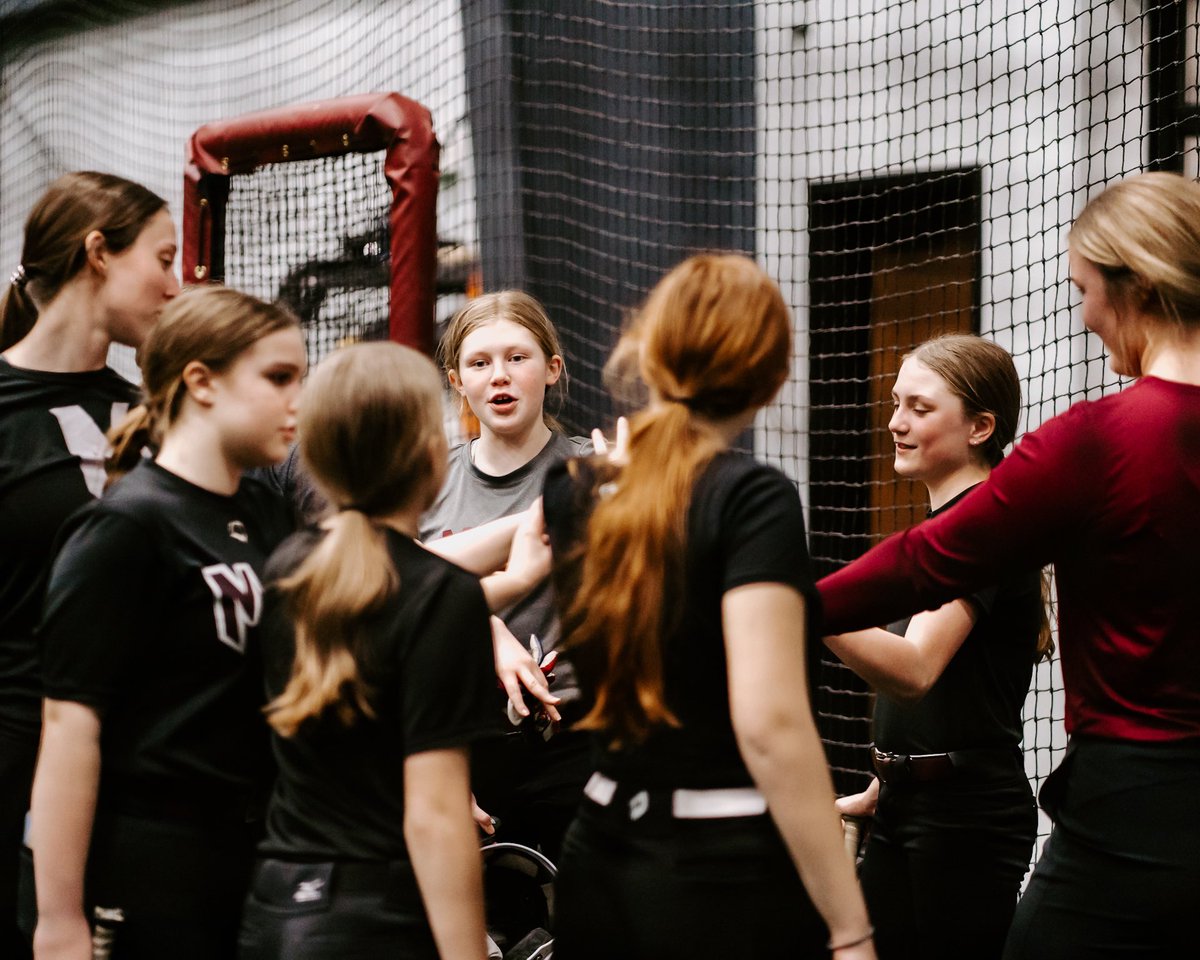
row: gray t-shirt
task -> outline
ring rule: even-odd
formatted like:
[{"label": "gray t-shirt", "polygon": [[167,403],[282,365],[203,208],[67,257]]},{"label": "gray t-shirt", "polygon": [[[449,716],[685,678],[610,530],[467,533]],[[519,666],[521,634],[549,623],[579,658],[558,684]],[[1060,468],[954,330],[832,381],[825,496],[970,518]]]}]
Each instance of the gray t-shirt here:
[{"label": "gray t-shirt", "polygon": [[[592,453],[591,440],[554,433],[543,449],[525,465],[506,475],[497,477],[482,473],[471,461],[471,442],[461,444],[450,452],[446,479],[434,504],[421,519],[420,539],[425,542],[464,531],[526,509],[541,495],[545,476],[552,465],[568,458]],[[561,635],[551,585],[548,577],[540,586],[514,605],[498,614],[519,641],[527,644],[531,634],[537,634],[545,653],[554,649]],[[568,702],[578,696],[573,670],[561,660],[555,671],[554,692]]]}]

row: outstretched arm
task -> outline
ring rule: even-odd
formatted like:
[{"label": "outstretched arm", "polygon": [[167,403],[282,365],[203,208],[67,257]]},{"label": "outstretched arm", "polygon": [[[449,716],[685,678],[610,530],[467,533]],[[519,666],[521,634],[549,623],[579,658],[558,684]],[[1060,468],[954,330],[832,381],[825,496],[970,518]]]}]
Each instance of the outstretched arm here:
[{"label": "outstretched arm", "polygon": [[954,599],[999,582],[1018,570],[1044,567],[1066,543],[1078,542],[1103,512],[1106,495],[1102,481],[1108,472],[1112,452],[1099,427],[1092,424],[1088,404],[1079,404],[1026,436],[985,481],[974,488],[954,509],[890,537],[852,563],[818,582],[826,631],[836,634],[891,621],[922,609],[934,609]]},{"label": "outstretched arm", "polygon": [[794,588],[774,583],[752,583],[726,591],[722,603],[732,723],[746,766],[767,800],[768,808],[790,852],[809,896],[829,927],[832,944],[855,944],[833,952],[836,960],[867,959],[875,956],[871,940],[862,940],[870,929],[865,904],[850,860],[846,855],[831,780],[808,698],[804,645],[805,601]]}]

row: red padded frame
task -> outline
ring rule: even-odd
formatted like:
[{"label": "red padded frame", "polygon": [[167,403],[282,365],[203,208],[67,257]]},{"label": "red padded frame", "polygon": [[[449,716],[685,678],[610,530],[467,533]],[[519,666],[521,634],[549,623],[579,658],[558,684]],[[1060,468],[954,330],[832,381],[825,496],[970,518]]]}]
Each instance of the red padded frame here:
[{"label": "red padded frame", "polygon": [[357,152],[385,151],[384,174],[393,195],[389,215],[390,271],[389,338],[429,352],[433,349],[437,244],[436,225],[439,149],[429,112],[421,105],[396,93],[364,95],[299,104],[203,125],[188,141],[184,181],[183,268],[185,283],[224,280],[225,213],[230,175],[249,173],[263,164],[315,159]]}]

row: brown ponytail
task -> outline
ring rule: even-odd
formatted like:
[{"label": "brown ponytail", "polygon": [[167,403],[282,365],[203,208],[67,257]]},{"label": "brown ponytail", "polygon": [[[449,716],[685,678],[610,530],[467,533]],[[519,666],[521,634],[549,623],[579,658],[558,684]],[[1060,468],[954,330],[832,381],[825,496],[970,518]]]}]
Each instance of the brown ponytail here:
[{"label": "brown ponytail", "polygon": [[678,722],[664,700],[663,639],[675,626],[684,585],[687,516],[696,479],[724,444],[714,424],[759,408],[773,397],[786,378],[790,362],[791,326],[787,309],[776,285],[749,258],[733,255],[701,255],[685,261],[655,286],[628,336],[636,339],[643,379],[659,400],[632,420],[628,463],[617,474],[613,493],[598,502],[588,522],[579,586],[563,622],[569,645],[581,651],[580,664],[595,664],[598,677],[585,679],[595,691],[595,704],[580,726],[608,731],[616,741],[641,741],[653,726]]},{"label": "brown ponytail", "polygon": [[129,410],[122,422],[111,429],[108,434],[110,450],[106,463],[107,480],[105,484],[106,488],[132,469],[142,457],[142,451],[152,445],[154,441],[150,411],[146,403],[142,403]]},{"label": "brown ponytail", "polygon": [[27,283],[23,278],[9,283],[0,302],[0,351],[6,350],[21,340],[31,331],[39,311],[27,292]]},{"label": "brown ponytail", "polygon": [[406,508],[427,508],[439,488],[446,451],[441,422],[441,387],[435,366],[419,352],[393,343],[368,343],[343,348],[322,362],[308,380],[299,415],[301,454],[307,470],[337,511],[325,522],[326,536],[292,574],[279,582],[295,630],[295,655],[291,677],[283,692],[267,706],[268,721],[282,736],[292,736],[304,721],[330,710],[341,723],[352,724],[358,715],[373,716],[369,688],[361,673],[367,635],[361,630],[362,620],[382,608],[401,586],[388,551],[385,529],[387,519]]},{"label": "brown ponytail", "polygon": [[1040,596],[1041,600],[1039,630],[1035,653],[1034,662],[1048,661],[1054,656],[1055,646],[1049,614],[1052,602],[1052,583],[1053,579],[1052,568],[1048,566],[1040,570]]}]

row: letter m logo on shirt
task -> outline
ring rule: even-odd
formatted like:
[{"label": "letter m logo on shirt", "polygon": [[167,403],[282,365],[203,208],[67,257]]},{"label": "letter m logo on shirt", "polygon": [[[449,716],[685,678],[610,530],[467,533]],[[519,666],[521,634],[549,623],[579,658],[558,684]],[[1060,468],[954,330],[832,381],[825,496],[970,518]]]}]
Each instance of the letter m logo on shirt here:
[{"label": "letter m logo on shirt", "polygon": [[244,653],[249,629],[258,623],[262,608],[262,589],[260,581],[249,563],[239,562],[231,566],[227,564],[215,564],[203,568],[201,572],[213,595],[213,606],[216,631],[219,640],[240,653]]}]

